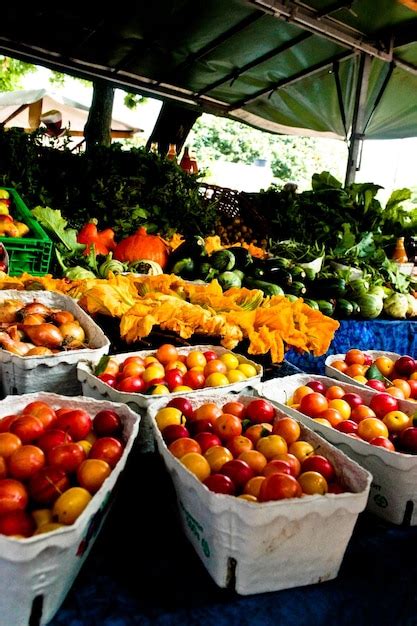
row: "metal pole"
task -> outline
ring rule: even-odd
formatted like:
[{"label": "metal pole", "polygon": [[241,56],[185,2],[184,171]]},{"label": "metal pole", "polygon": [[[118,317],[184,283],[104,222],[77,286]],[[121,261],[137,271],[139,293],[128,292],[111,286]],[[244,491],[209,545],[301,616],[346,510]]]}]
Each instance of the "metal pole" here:
[{"label": "metal pole", "polygon": [[345,179],[345,186],[355,181],[356,172],[358,169],[358,161],[362,142],[364,138],[363,136],[365,120],[365,110],[371,65],[372,57],[363,53],[360,60],[359,72],[355,100],[351,132],[349,144],[349,149],[346,176]]}]

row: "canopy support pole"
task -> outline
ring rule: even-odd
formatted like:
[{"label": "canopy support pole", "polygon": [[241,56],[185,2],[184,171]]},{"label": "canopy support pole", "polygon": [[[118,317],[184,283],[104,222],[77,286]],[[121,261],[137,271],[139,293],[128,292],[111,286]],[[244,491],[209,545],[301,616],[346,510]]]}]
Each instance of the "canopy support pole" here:
[{"label": "canopy support pole", "polygon": [[177,154],[179,154],[186,139],[192,127],[197,119],[201,114],[201,112],[172,103],[165,102],[162,106],[155,126],[147,143],[147,149],[150,149],[151,144],[155,142],[158,143],[158,149],[159,153],[165,155],[167,152],[169,144],[172,143],[176,145]]},{"label": "canopy support pole", "polygon": [[365,111],[372,57],[366,54],[362,54],[360,59],[359,70],[353,115],[351,135],[350,136],[348,158],[346,175],[345,180],[345,186],[354,182],[356,173],[359,169],[358,165],[360,152],[363,140],[363,136],[365,121]]}]

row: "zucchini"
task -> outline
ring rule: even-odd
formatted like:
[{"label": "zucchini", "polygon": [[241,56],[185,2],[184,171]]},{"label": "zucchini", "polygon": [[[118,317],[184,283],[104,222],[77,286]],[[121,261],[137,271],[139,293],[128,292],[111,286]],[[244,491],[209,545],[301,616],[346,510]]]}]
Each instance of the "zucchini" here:
[{"label": "zucchini", "polygon": [[324,300],[317,300],[317,302],[320,312],[327,316],[331,317],[333,315],[335,308],[335,304],[332,302]]},{"label": "zucchini", "polygon": [[188,257],[195,261],[207,255],[204,238],[196,235],[188,238],[175,249],[169,256],[167,269],[167,273],[174,273],[172,267],[179,261]]},{"label": "zucchini", "polygon": [[299,297],[303,296],[307,291],[306,287],[305,287],[304,283],[303,283],[299,281],[293,281],[291,286],[287,288],[290,294],[291,293]]},{"label": "zucchini", "polygon": [[266,266],[271,268],[275,267],[279,267],[282,269],[289,269],[292,265],[293,264],[292,260],[286,258],[280,257],[269,257],[271,258],[262,259],[262,261]]},{"label": "zucchini", "polygon": [[210,281],[218,275],[218,271],[213,268],[212,268],[211,264],[206,261],[202,263],[201,263],[196,273],[198,277],[199,278],[205,281]]},{"label": "zucchini", "polygon": [[245,276],[244,272],[238,269],[234,269],[233,272],[239,277],[242,282]]},{"label": "zucchini", "polygon": [[279,285],[286,289],[291,286],[293,282],[293,278],[291,273],[285,269],[279,268],[273,268],[263,267],[257,266],[252,273],[255,277],[265,281],[274,283]]},{"label": "zucchini", "polygon": [[336,315],[344,318],[350,317],[353,315],[354,309],[353,303],[345,299],[341,298],[337,300],[336,305]]},{"label": "zucchini", "polygon": [[307,278],[307,274],[304,268],[298,265],[293,265],[289,270],[293,278],[293,280],[298,281],[302,281],[302,282]]},{"label": "zucchini", "polygon": [[275,284],[250,277],[246,277],[244,280],[244,285],[249,289],[259,289],[263,291],[265,296],[284,295],[284,290],[279,286]]},{"label": "zucchini", "polygon": [[339,278],[318,278],[311,284],[311,288],[319,297],[323,299],[334,298],[342,298],[346,293],[346,280]]},{"label": "zucchini", "polygon": [[232,252],[228,250],[224,249],[225,250],[219,250],[212,253],[209,258],[209,261],[212,267],[216,269],[220,272],[228,271],[232,270],[235,266],[235,258]]},{"label": "zucchini", "polygon": [[242,283],[241,279],[235,271],[226,271],[219,274],[217,278],[218,281],[224,291],[234,287],[240,288]]},{"label": "zucchini", "polygon": [[298,300],[298,296],[288,293],[286,293],[284,294],[288,301],[289,300],[291,302],[296,302],[294,301]]},{"label": "zucchini", "polygon": [[313,268],[305,267],[303,268],[306,274],[306,280],[313,281],[314,281],[317,275],[317,272]]},{"label": "zucchini", "polygon": [[304,301],[304,303],[314,310],[319,310],[319,306],[317,302],[316,301],[311,299],[305,298]]},{"label": "zucchini", "polygon": [[183,258],[178,260],[171,269],[171,273],[175,274],[183,278],[189,279],[193,277],[194,273],[195,266],[194,261],[191,257],[186,257],[188,258]]},{"label": "zucchini", "polygon": [[252,257],[246,248],[239,246],[233,246],[226,249],[232,253],[235,259],[235,268],[241,270],[245,270],[252,265],[253,261]]}]

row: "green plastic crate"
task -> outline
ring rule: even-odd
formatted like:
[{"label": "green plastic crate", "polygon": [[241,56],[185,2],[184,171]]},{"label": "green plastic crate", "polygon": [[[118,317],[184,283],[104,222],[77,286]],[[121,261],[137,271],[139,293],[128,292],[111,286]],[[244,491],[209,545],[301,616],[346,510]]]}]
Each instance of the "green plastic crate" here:
[{"label": "green plastic crate", "polygon": [[18,276],[25,272],[35,276],[42,276],[48,274],[51,257],[53,244],[41,226],[34,218],[18,193],[13,188],[3,187],[9,192],[11,201],[10,208],[10,214],[17,220],[25,223],[31,229],[27,236],[21,238],[5,237],[0,237],[0,240],[6,249],[9,256],[9,274],[12,276]]}]

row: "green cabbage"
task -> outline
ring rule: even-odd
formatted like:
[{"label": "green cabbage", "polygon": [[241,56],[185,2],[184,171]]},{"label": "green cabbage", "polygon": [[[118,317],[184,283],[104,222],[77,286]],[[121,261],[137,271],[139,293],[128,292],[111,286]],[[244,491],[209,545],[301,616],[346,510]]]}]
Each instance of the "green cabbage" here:
[{"label": "green cabbage", "polygon": [[409,305],[409,303],[406,295],[398,293],[394,293],[384,301],[384,310],[387,315],[396,319],[401,319],[406,317]]}]

